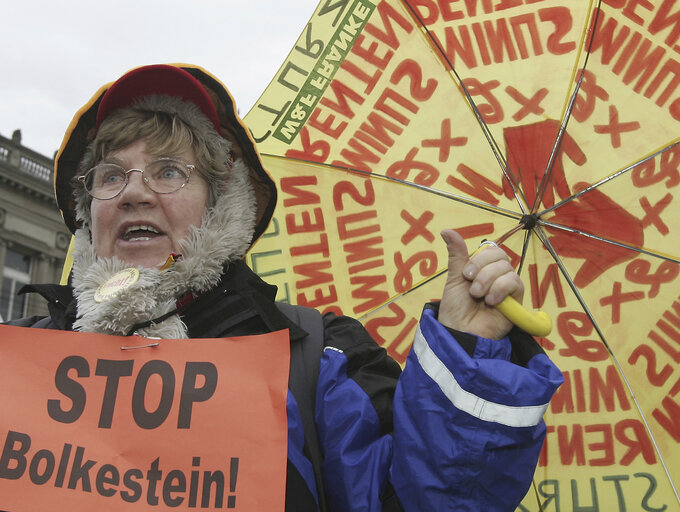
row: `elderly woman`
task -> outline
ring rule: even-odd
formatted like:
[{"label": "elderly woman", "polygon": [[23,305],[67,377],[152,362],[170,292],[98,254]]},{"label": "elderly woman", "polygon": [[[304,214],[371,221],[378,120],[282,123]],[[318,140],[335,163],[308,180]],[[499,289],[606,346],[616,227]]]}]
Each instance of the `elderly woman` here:
[{"label": "elderly woman", "polygon": [[[531,337],[516,329],[492,307],[508,295],[521,298],[523,287],[500,248],[487,249],[469,259],[462,237],[448,229],[442,235],[449,249],[449,277],[440,303],[426,306],[414,349],[403,373],[356,320],[275,303],[275,288],[262,281],[243,263],[247,250],[268,226],[276,201],[276,190],[225,87],[200,67],[159,65],[134,69],[101,91],[75,116],[56,162],[56,195],[66,223],[75,235],[74,262],[69,286],[31,286],[49,301],[50,317],[15,321],[15,325],[122,335],[174,338],[242,336],[290,328],[291,346],[313,355],[292,356],[288,411],[289,427],[286,511],[413,510],[514,510],[528,489],[545,433],[541,414],[562,377]],[[315,377],[305,390],[298,376],[307,372]],[[487,395],[474,397],[477,382],[483,382]],[[480,408],[466,406],[470,397]]]}]

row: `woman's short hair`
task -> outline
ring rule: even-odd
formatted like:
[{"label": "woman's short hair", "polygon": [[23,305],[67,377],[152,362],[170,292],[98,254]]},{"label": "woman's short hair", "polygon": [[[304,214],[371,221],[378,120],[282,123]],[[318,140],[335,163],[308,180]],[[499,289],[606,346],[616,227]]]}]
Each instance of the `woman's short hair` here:
[{"label": "woman's short hair", "polygon": [[[182,152],[188,148],[192,149],[196,157],[196,162],[190,162],[209,184],[209,206],[213,205],[223,188],[230,171],[232,158],[231,142],[217,134],[212,124],[194,104],[182,102],[180,98],[165,96],[151,96],[142,99],[129,107],[122,108],[114,112],[102,122],[94,139],[89,145],[81,161],[79,173],[84,174],[111,153],[122,149],[137,141],[142,140],[146,141],[146,151],[153,156],[171,156]],[[80,183],[74,179],[74,192],[78,219],[89,223],[91,199]]]}]

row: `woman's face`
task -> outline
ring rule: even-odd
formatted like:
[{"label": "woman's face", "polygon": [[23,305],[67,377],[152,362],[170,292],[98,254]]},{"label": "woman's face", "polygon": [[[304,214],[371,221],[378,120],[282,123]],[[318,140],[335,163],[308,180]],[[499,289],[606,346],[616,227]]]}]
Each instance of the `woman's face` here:
[{"label": "woman's face", "polygon": [[[169,194],[156,194],[143,183],[141,172],[128,173],[128,184],[117,197],[107,200],[91,199],[91,228],[94,251],[100,257],[116,257],[133,266],[158,267],[166,261],[170,253],[181,253],[178,242],[189,235],[190,226],[200,226],[209,195],[207,183],[198,171],[194,170],[184,188]],[[144,169],[148,163],[158,158],[146,153],[146,141],[140,140],[108,155],[104,161],[117,164],[126,169]],[[168,155],[195,165],[195,155],[190,148],[178,154]]]}]

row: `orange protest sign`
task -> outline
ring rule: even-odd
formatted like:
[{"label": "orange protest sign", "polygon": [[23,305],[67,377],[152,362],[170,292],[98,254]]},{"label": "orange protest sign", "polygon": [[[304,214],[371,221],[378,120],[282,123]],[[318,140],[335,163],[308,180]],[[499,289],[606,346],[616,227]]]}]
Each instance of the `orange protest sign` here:
[{"label": "orange protest sign", "polygon": [[287,439],[286,404],[289,362],[289,340],[287,331],[247,337],[224,339],[158,340],[158,346],[131,349],[157,340],[0,326],[0,485],[0,510],[16,512],[52,509],[56,502],[62,510],[168,510],[179,507],[204,510],[231,509],[241,511],[284,510]]}]

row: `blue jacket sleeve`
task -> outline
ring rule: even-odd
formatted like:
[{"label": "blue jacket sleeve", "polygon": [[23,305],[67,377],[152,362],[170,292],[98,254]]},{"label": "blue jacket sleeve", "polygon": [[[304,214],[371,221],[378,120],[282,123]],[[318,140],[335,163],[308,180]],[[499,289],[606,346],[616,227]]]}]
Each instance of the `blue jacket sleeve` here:
[{"label": "blue jacket sleeve", "polygon": [[324,487],[330,510],[339,512],[372,511],[382,511],[381,504],[389,489],[389,472],[392,455],[392,406],[396,387],[401,369],[371,338],[360,323],[350,318],[332,316],[327,318],[325,332],[325,348],[321,363],[315,410],[318,434],[324,459],[323,466]]},{"label": "blue jacket sleeve", "polygon": [[316,414],[324,458],[324,483],[331,510],[377,512],[388,509],[398,501],[405,511],[435,510],[440,511],[513,511],[528,490],[545,433],[542,416],[553,393],[562,381],[561,373],[540,350],[527,349],[514,339],[486,340],[461,333],[456,336],[436,321],[436,310],[425,309],[404,372],[374,343],[359,324],[348,329],[347,321],[337,317],[327,326],[326,341],[317,395]]},{"label": "blue jacket sleeve", "polygon": [[[426,309],[419,325],[410,354],[396,391],[394,403],[394,439],[391,480],[405,510],[472,511],[514,511],[529,488],[545,433],[545,425],[542,418],[553,393],[562,382],[561,373],[541,350],[528,350],[531,357],[521,365],[511,360],[516,352],[528,352],[526,347],[514,346],[522,343],[505,338],[497,341],[477,338],[475,345],[467,350],[436,319],[434,310]],[[525,342],[536,343],[527,335]]]}]

